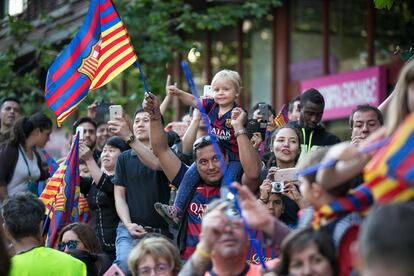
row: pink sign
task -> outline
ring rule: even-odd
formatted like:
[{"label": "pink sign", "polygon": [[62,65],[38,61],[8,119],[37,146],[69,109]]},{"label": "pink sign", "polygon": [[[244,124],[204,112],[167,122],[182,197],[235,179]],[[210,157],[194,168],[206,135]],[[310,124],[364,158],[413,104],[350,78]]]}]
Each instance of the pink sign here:
[{"label": "pink sign", "polygon": [[314,88],[320,91],[324,97],[325,101],[325,108],[323,118],[323,120],[330,120],[348,117],[357,105],[366,104],[377,106],[381,103],[384,98],[386,90],[386,83],[385,68],[377,66],[361,70],[307,80],[301,81],[300,86],[302,93],[309,88]]}]

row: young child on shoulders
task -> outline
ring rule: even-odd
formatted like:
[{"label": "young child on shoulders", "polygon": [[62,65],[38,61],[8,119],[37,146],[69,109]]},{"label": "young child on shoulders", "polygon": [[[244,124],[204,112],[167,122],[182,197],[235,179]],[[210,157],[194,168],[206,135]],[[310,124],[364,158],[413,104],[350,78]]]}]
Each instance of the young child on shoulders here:
[{"label": "young child on shoulders", "polygon": [[[212,80],[211,84],[213,92],[213,98],[206,98],[200,99],[202,107],[204,108],[209,120],[211,128],[211,133],[219,140],[226,150],[229,157],[229,163],[225,173],[229,176],[228,179],[232,181],[236,180],[242,169],[239,160],[239,155],[236,134],[231,124],[231,115],[233,108],[237,107],[236,101],[242,88],[242,82],[239,74],[235,71],[225,69],[216,73]],[[175,201],[173,206],[157,203],[154,205],[156,210],[165,220],[171,224],[175,224],[179,223],[187,203],[195,186],[199,183],[200,177],[194,162],[185,175],[181,184],[178,189]],[[180,90],[174,85],[167,86],[167,94],[178,97],[180,101],[195,108],[199,108],[197,105],[197,99],[190,93]]]}]

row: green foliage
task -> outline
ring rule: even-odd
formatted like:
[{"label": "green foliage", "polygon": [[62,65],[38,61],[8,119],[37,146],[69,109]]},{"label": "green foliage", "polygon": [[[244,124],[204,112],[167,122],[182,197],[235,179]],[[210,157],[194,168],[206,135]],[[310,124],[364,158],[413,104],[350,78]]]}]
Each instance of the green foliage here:
[{"label": "green foliage", "polygon": [[375,6],[378,9],[385,9],[383,8],[391,9],[395,1],[396,0],[374,0]]},{"label": "green foliage", "polygon": [[[245,1],[241,4],[227,3],[213,4],[200,0],[200,8],[196,9],[184,0],[133,0],[129,1],[113,0],[115,5],[128,31],[144,72],[150,90],[159,95],[163,96],[167,69],[179,52],[185,54],[193,47],[194,42],[190,37],[208,30],[216,31],[228,26],[234,26],[240,19],[251,18],[259,18],[265,16],[275,7],[281,5],[282,0],[251,0]],[[7,23],[10,36],[13,40],[8,49],[0,51],[0,90],[2,95],[14,95],[20,97],[23,103],[23,108],[29,112],[41,106],[43,111],[49,109],[43,103],[43,88],[47,69],[62,49],[48,43],[42,37],[28,42],[27,36],[34,28],[33,24],[10,17]],[[126,105],[129,114],[141,102],[144,94],[144,88],[137,69],[132,66],[103,88],[92,92],[80,106],[81,112],[85,111],[87,106],[95,100],[104,100]],[[28,45],[36,49],[29,58],[18,56],[19,49],[22,45]],[[39,20],[48,25],[53,25],[52,19],[44,12],[39,15]],[[21,64],[22,60],[29,61],[30,64]],[[126,95],[122,95],[121,90],[126,90]]]}]

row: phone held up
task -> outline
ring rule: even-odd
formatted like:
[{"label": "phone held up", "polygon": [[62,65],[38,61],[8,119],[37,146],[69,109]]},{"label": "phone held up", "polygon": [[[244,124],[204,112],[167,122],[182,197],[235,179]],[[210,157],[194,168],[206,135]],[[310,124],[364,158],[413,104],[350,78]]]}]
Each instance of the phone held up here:
[{"label": "phone held up", "polygon": [[298,180],[297,169],[295,168],[289,168],[285,169],[278,169],[274,175],[274,180],[272,183],[272,188],[271,192],[276,193],[284,193],[285,191],[285,182],[292,181],[296,181]]},{"label": "phone held up", "polygon": [[116,117],[122,117],[123,115],[123,110],[121,105],[113,105],[109,106],[109,114],[110,120],[115,120]]},{"label": "phone held up", "polygon": [[203,90],[203,96],[211,98],[213,98],[214,92],[213,94],[212,86],[210,85],[204,85]]}]

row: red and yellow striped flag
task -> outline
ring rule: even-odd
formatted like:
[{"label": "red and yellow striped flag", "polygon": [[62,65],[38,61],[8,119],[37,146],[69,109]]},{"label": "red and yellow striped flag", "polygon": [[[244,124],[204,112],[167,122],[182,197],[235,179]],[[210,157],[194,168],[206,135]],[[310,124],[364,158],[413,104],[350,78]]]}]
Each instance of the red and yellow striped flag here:
[{"label": "red and yellow striped flag", "polygon": [[376,202],[381,203],[385,203],[401,201],[405,201],[414,198],[414,113],[407,117],[401,126],[396,131],[391,138],[390,144],[376,153],[372,160],[368,163],[364,169],[364,177],[367,185],[372,191]]}]

